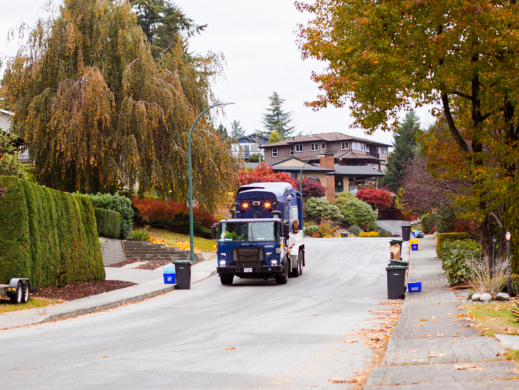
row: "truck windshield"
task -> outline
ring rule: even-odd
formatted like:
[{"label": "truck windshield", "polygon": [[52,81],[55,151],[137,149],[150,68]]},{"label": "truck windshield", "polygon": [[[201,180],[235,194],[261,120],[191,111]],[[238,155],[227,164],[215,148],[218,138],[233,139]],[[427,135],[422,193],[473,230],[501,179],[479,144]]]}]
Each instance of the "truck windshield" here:
[{"label": "truck windshield", "polygon": [[279,241],[279,233],[275,223],[276,222],[250,222],[240,223],[235,222],[231,223],[220,223],[219,241]]}]

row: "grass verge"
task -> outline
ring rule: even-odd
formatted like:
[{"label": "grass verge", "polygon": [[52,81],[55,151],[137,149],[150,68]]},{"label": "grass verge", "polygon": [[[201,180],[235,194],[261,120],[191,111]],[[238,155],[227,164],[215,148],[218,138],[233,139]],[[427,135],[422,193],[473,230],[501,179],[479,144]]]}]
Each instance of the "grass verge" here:
[{"label": "grass verge", "polygon": [[[152,228],[148,228],[151,235],[159,239],[166,239],[166,243],[169,245],[173,245],[177,242],[182,242],[189,241],[190,238],[189,235],[185,235],[171,232],[166,230]],[[215,242],[212,240],[198,237],[194,237],[194,245],[203,252],[215,253]]]},{"label": "grass verge", "polygon": [[54,305],[64,302],[63,300],[56,300],[41,298],[31,298],[28,303],[20,304],[11,304],[10,300],[0,299],[0,314],[16,311],[25,310],[36,308],[42,308],[47,306]]},{"label": "grass verge", "polygon": [[515,335],[519,334],[519,323],[515,317],[511,313],[509,309],[516,306],[515,302],[490,302],[492,303],[480,304],[465,304],[464,307],[472,319],[476,321],[478,330],[482,331],[483,335],[492,337],[496,334],[511,334]]}]

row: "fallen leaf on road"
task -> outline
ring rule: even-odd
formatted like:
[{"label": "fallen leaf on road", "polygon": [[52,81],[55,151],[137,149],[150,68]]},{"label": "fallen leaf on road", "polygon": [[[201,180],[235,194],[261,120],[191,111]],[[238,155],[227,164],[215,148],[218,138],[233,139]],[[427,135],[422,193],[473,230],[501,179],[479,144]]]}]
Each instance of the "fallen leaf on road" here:
[{"label": "fallen leaf on road", "polygon": [[235,350],[235,348],[233,347],[229,347],[231,348],[224,348],[227,350]]},{"label": "fallen leaf on road", "polygon": [[444,337],[444,334],[436,334],[436,337]]},{"label": "fallen leaf on road", "polygon": [[355,339],[352,339],[354,340],[348,340],[344,342],[346,343],[355,343],[359,340]]},{"label": "fallen leaf on road", "polygon": [[419,319],[419,321],[429,321],[426,319]]},{"label": "fallen leaf on road", "polygon": [[432,354],[428,355],[429,358],[438,357],[442,357],[447,355],[445,353],[441,353],[439,354]]},{"label": "fallen leaf on road", "polygon": [[435,305],[437,306],[440,306],[441,302],[439,302]]},{"label": "fallen leaf on road", "polygon": [[431,319],[433,319],[433,320],[437,318],[434,316],[432,316]]},{"label": "fallen leaf on road", "polygon": [[356,377],[355,379],[348,380],[341,378],[333,378],[328,380],[333,383],[356,383],[357,381]]},{"label": "fallen leaf on road", "polygon": [[417,330],[412,330],[412,332],[417,332]]},{"label": "fallen leaf on road", "polygon": [[432,336],[428,334],[424,334],[423,336],[422,334],[422,338],[428,338]]},{"label": "fallen leaf on road", "polygon": [[424,359],[413,359],[412,362],[419,362],[424,361]]},{"label": "fallen leaf on road", "polygon": [[312,314],[312,316],[318,316],[320,314],[315,313],[317,314]]},{"label": "fallen leaf on road", "polygon": [[503,356],[507,353],[505,352],[500,352],[496,353],[496,356]]},{"label": "fallen leaf on road", "polygon": [[465,364],[461,365],[455,365],[455,369],[458,370],[465,370],[475,368],[477,367],[472,364]]},{"label": "fallen leaf on road", "polygon": [[101,356],[101,358],[108,358],[106,357],[108,356],[105,355]]},{"label": "fallen leaf on road", "polygon": [[431,321],[434,323],[438,323],[438,321],[436,319],[435,321]]},{"label": "fallen leaf on road", "polygon": [[456,343],[456,340],[453,340],[449,343]]}]

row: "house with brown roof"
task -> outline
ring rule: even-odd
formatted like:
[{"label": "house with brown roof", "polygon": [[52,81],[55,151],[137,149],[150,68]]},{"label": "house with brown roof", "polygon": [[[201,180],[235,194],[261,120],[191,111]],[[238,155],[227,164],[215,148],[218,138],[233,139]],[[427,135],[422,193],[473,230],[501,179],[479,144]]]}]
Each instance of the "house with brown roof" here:
[{"label": "house with brown roof", "polygon": [[356,192],[361,184],[377,184],[379,178],[383,176],[387,165],[388,149],[391,145],[384,143],[351,136],[335,132],[333,133],[314,134],[306,136],[290,138],[280,142],[260,146],[265,150],[265,162],[272,167],[274,171],[289,173],[295,179],[299,179],[301,168],[303,168],[303,177],[307,177],[320,182],[326,189],[326,196],[329,201],[333,201],[341,192],[346,191]]}]

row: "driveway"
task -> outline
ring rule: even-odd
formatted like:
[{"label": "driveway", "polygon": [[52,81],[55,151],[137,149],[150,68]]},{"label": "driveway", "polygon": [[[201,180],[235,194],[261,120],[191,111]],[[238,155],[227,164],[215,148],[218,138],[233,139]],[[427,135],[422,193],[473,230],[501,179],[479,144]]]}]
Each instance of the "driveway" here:
[{"label": "driveway", "polygon": [[394,234],[399,234],[401,237],[402,233],[401,226],[410,224],[410,222],[406,220],[378,220],[377,223],[380,228],[383,228],[390,231],[390,232]]},{"label": "driveway", "polygon": [[[252,389],[300,389],[306,387],[325,389],[350,388],[348,384],[332,384],[330,378],[355,378],[375,354],[356,333],[361,328],[369,328],[383,321],[369,311],[384,308],[380,303],[386,300],[386,266],[389,255],[387,238],[347,238],[343,239],[307,239],[307,265],[301,277],[289,279],[288,285],[278,285],[271,281],[238,279],[233,286],[222,286],[216,276],[192,285],[192,290],[179,290],[135,304],[71,319],[0,332],[0,377],[3,388],[28,388],[61,389]],[[352,339],[360,339],[354,343],[344,342]]]}]

